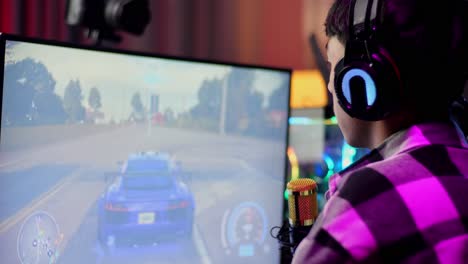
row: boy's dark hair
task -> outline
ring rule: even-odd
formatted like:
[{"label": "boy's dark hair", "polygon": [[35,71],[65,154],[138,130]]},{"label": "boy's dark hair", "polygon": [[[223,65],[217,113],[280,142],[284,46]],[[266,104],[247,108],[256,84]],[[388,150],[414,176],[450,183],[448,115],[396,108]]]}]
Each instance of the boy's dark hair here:
[{"label": "boy's dark hair", "polygon": [[[446,119],[450,103],[462,94],[466,77],[468,58],[468,44],[466,34],[467,27],[463,17],[468,17],[466,5],[462,0],[429,1],[425,0],[384,0],[383,5],[383,23],[380,29],[380,42],[390,54],[400,70],[404,92],[403,104],[415,111],[421,120]],[[325,24],[325,32],[328,37],[337,37],[343,45],[349,39],[349,15],[351,0],[335,0],[328,13]]]}]

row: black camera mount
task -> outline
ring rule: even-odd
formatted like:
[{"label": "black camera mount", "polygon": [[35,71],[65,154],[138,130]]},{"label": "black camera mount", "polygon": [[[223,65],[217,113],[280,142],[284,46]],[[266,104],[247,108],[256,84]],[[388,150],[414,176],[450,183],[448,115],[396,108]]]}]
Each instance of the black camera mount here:
[{"label": "black camera mount", "polygon": [[151,14],[148,0],[67,0],[66,7],[66,23],[71,26],[77,26],[84,27],[86,31],[86,37],[92,40],[96,45],[100,45],[103,41],[120,42],[122,37],[115,32],[119,30],[130,33],[134,35],[141,35],[151,20]]}]

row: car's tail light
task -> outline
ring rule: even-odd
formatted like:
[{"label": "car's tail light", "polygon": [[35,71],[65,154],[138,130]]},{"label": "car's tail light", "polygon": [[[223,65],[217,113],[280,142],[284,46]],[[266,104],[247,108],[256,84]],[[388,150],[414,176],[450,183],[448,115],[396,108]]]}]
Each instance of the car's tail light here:
[{"label": "car's tail light", "polygon": [[186,200],[181,200],[183,201],[178,201],[171,204],[168,209],[174,209],[185,208],[189,206],[189,202]]},{"label": "car's tail light", "polygon": [[184,201],[180,201],[179,206],[179,208],[185,208],[189,206],[189,202],[186,200],[182,200]]},{"label": "car's tail light", "polygon": [[128,207],[127,207],[123,204],[116,203],[110,202],[106,202],[105,207],[106,210],[110,211],[123,212],[127,212],[129,211]]}]

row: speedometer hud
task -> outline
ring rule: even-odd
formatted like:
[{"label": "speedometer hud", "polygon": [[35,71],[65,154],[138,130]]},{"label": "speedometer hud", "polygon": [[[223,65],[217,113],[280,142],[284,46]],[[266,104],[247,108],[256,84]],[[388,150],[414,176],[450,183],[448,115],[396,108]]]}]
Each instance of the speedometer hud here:
[{"label": "speedometer hud", "polygon": [[2,262],[27,264],[52,263],[279,263],[280,256],[277,242],[269,234],[271,227],[281,225],[282,219],[290,71],[142,56],[7,40],[5,50],[2,103],[0,155],[0,255]]}]

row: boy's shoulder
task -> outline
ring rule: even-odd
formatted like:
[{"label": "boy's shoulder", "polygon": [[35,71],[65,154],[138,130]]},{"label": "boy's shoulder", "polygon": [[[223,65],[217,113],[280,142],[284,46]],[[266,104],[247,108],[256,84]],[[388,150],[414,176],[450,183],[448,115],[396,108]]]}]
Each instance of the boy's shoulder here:
[{"label": "boy's shoulder", "polygon": [[457,133],[454,127],[442,124],[424,124],[415,126],[396,134],[378,148],[374,149],[351,166],[339,173],[342,179],[341,184],[342,185],[349,180],[354,181],[358,181],[364,184],[371,184],[375,179],[379,178],[383,181],[388,181],[393,185],[397,186],[409,182],[420,180],[424,178],[439,177],[464,176],[468,179],[468,147],[465,142],[458,138]]},{"label": "boy's shoulder", "polygon": [[[418,253],[424,254],[432,252],[439,245],[457,237],[467,235],[462,221],[468,216],[468,191],[468,150],[444,145],[428,145],[405,152],[396,154],[390,158],[373,162],[347,172],[341,182],[335,197],[330,205],[330,212],[336,211],[340,213],[328,217],[329,223],[325,223],[325,229],[334,231],[333,227],[340,224],[341,219],[352,215],[353,223],[346,219],[347,226],[363,226],[378,248],[377,253],[385,259],[391,259],[395,257],[399,248],[403,247],[407,248],[411,254],[405,257]],[[461,242],[454,242],[457,247]]]},{"label": "boy's shoulder", "polygon": [[338,189],[340,197],[344,198],[354,205],[360,204],[373,199],[380,195],[382,197],[396,195],[409,188],[413,191],[420,193],[423,189],[428,188],[428,184],[440,184],[444,191],[450,193],[457,186],[464,186],[468,188],[468,149],[435,144],[431,144],[396,154],[389,158],[385,159],[381,158],[377,151],[368,155],[365,159],[361,160],[340,173],[342,178],[339,183]]}]

